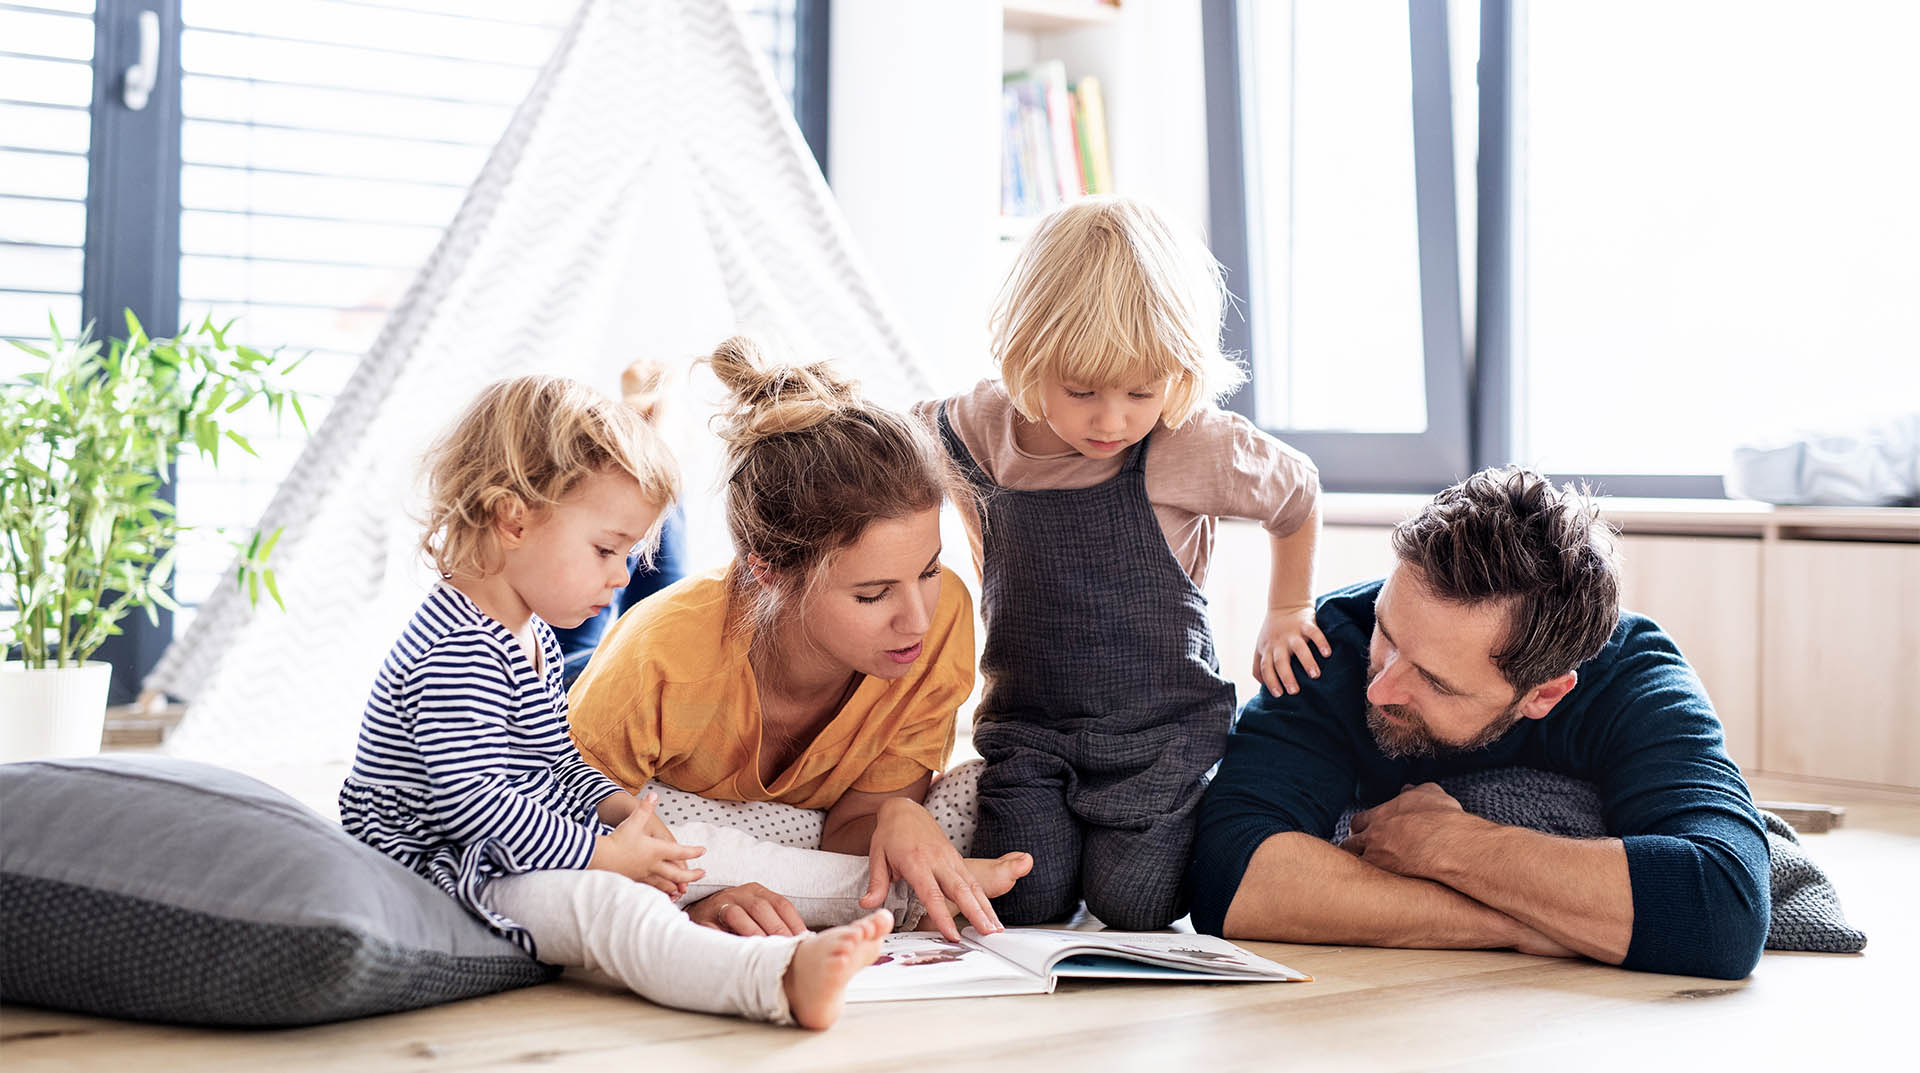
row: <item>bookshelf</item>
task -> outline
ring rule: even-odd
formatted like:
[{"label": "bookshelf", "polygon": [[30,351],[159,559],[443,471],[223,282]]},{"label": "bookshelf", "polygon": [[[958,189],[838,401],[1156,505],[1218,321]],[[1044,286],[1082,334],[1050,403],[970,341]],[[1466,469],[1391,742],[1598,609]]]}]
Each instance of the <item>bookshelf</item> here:
[{"label": "bookshelf", "polygon": [[1012,0],[1002,4],[1003,26],[1007,32],[1040,33],[1078,29],[1110,22],[1119,17],[1124,9],[1121,5],[1095,0]]},{"label": "bookshelf", "polygon": [[[1003,217],[1037,217],[1086,193],[1114,192],[1105,86],[1114,49],[1105,32],[1119,28],[1126,9],[1092,0],[1057,0],[1046,4],[1017,3],[1004,5],[1002,23],[1002,173],[1001,210]],[[1011,220],[1000,231],[1021,234],[1019,225]]]},{"label": "bookshelf", "polygon": [[911,343],[937,369],[953,371],[955,390],[983,374],[989,305],[1034,221],[1002,214],[1003,75],[1058,60],[1069,79],[1098,78],[1105,104],[1110,167],[1116,192],[1150,199],[1177,222],[1204,231],[1207,214],[1207,158],[1200,0],[1048,0],[907,4],[892,0],[835,0],[832,16],[829,177],[854,237],[884,288],[884,298]]}]

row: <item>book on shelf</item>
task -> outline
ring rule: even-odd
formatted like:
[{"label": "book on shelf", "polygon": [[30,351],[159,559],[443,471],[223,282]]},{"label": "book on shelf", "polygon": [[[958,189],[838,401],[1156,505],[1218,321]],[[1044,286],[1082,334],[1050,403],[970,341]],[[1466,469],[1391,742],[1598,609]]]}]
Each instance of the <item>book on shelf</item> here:
[{"label": "book on shelf", "polygon": [[958,942],[950,942],[936,932],[910,932],[887,935],[877,961],[855,975],[847,988],[846,1001],[855,1002],[1051,993],[1060,978],[1102,978],[1180,982],[1304,982],[1312,977],[1243,950],[1222,938],[1184,933],[1056,930],[1018,927],[987,936],[966,928]]},{"label": "book on shelf", "polygon": [[1076,129],[1083,161],[1083,172],[1088,178],[1085,192],[1094,194],[1113,193],[1113,187],[1107,141],[1107,132],[1104,102],[1099,81],[1096,77],[1086,76],[1073,85]]},{"label": "book on shelf", "polygon": [[1003,134],[1002,211],[1005,216],[1026,217],[1041,215],[1083,194],[1112,192],[1112,178],[1108,151],[1104,101],[1097,78],[1089,77],[1069,83],[1063,62],[1054,59],[1005,76],[1003,80]]}]

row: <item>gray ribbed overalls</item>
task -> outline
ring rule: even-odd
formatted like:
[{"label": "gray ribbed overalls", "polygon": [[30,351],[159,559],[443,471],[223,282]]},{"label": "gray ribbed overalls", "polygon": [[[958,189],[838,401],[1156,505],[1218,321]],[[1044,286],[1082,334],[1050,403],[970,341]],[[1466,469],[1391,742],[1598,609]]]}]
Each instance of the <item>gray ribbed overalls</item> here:
[{"label": "gray ribbed overalls", "polygon": [[1175,559],[1144,489],[1145,439],[1133,448],[1120,474],[1085,489],[1023,490],[999,487],[981,469],[953,429],[943,406],[939,423],[944,445],[983,496],[981,606],[987,635],[981,665],[987,688],[975,716],[974,743],[987,762],[979,783],[980,820],[972,852],[989,857],[1020,849],[1034,855],[1034,869],[994,905],[1008,925],[1040,923],[1069,917],[1083,896],[1091,912],[1110,927],[1134,930],[1162,928],[1183,914],[1193,819],[1207,772],[1220,758],[1235,705],[1234,687],[1219,674],[1204,597]]}]

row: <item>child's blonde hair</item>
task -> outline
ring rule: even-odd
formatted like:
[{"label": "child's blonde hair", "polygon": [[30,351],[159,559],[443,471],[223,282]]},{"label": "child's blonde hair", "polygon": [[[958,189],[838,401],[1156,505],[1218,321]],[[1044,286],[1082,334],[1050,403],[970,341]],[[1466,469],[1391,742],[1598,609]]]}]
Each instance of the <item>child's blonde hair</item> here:
[{"label": "child's blonde hair", "polygon": [[[869,524],[938,508],[947,497],[971,495],[970,488],[932,433],[914,419],[868,402],[829,362],[794,365],[766,361],[754,339],[738,335],[721,343],[705,361],[731,397],[715,424],[728,449],[727,516],[737,554],[730,583],[732,625],[767,637],[783,609],[803,599],[837,552],[858,541]],[[754,559],[769,572],[764,583],[753,575]]]},{"label": "child's blonde hair", "polygon": [[1002,288],[993,313],[992,348],[1012,404],[1027,420],[1040,421],[1043,384],[1048,378],[1086,387],[1129,387],[1166,379],[1168,383],[1163,422],[1176,428],[1247,380],[1245,370],[1220,352],[1219,339],[1225,291],[1220,266],[1199,238],[1176,229],[1147,204],[1126,197],[1088,197],[1056,210],[1041,221]]},{"label": "child's blonde hair", "polygon": [[[424,461],[429,488],[421,548],[443,576],[487,576],[501,568],[497,519],[516,502],[534,515],[551,508],[593,472],[622,472],[634,478],[646,499],[664,508],[678,497],[678,466],[656,432],[639,413],[578,382],[553,375],[529,375],[496,382],[486,387],[448,431],[431,446]],[[658,544],[658,518],[643,540],[642,555],[649,559]]]}]

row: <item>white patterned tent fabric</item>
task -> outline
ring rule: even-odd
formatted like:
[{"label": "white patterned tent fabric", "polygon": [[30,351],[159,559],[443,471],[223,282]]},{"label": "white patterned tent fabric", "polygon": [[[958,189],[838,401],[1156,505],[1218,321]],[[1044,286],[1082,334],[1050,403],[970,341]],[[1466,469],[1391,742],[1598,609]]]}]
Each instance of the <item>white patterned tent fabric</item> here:
[{"label": "white patterned tent fabric", "polygon": [[[555,372],[616,391],[619,371],[640,356],[683,368],[733,331],[756,331],[792,357],[834,357],[881,402],[896,405],[931,394],[931,378],[895,329],[763,57],[752,47],[728,0],[585,0],[447,230],[259,521],[262,531],[285,530],[272,560],[287,608],[251,607],[230,579],[214,592],[146,681],[146,687],[185,699],[188,712],[167,745],[176,754],[271,764],[350,758],[366,692],[383,656],[432,581],[417,552],[416,463],[428,442],[487,381],[530,371]],[[715,394],[685,382],[669,405],[670,439],[684,467],[692,540],[711,553],[727,544],[712,508],[719,450],[704,421]]]}]

